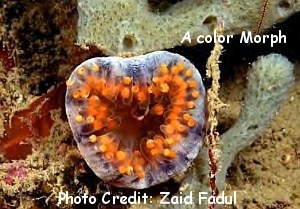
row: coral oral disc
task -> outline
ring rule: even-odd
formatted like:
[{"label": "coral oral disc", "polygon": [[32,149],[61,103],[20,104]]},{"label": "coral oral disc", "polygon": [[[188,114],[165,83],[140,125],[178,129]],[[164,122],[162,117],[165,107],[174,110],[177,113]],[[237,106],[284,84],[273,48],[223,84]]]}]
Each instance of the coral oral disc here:
[{"label": "coral oral disc", "polygon": [[203,131],[205,120],[205,92],[199,72],[189,61],[180,55],[162,51],[158,51],[144,55],[130,58],[110,57],[89,59],[78,66],[71,75],[67,82],[66,103],[66,110],[69,123],[80,151],[82,155],[95,174],[105,181],[115,186],[139,189],[146,188],[164,182],[187,169],[197,155],[202,145]]}]

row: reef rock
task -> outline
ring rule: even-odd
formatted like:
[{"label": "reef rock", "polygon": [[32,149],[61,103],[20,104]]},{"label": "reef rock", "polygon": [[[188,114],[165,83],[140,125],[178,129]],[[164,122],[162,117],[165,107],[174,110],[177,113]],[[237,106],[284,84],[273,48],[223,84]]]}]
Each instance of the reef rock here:
[{"label": "reef rock", "polygon": [[99,0],[78,0],[78,7],[79,18],[78,23],[78,33],[77,42],[82,45],[91,44],[96,45],[107,54],[114,55],[118,55],[127,52],[134,52],[140,54],[152,51],[175,47],[180,45],[185,34],[189,31],[191,36],[192,44],[196,42],[198,35],[212,35],[218,18],[224,23],[225,34],[238,34],[246,30],[254,31],[263,15],[263,18],[261,30],[270,27],[275,23],[282,21],[300,9],[300,2],[291,0],[277,0],[266,2],[260,0],[246,1],[233,0],[229,1],[211,1],[189,0],[178,1],[174,4],[170,4],[163,9],[161,9],[162,2],[170,2],[165,0],[160,2],[157,6],[157,11],[153,7],[153,3],[158,1],[134,0],[113,0],[109,1]]}]

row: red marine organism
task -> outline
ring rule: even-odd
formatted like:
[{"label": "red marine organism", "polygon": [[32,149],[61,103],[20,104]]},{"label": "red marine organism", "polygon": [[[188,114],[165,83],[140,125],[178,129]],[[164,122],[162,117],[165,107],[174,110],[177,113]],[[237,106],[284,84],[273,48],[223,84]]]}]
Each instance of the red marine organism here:
[{"label": "red marine organism", "polygon": [[115,186],[139,189],[146,188],[166,181],[175,175],[184,172],[191,164],[197,155],[203,142],[205,119],[205,91],[199,71],[185,58],[177,54],[163,51],[159,51],[131,58],[111,57],[89,59],[78,66],[67,81],[67,88],[65,104],[68,120],[79,149],[82,155],[95,174],[103,180]]},{"label": "red marine organism", "polygon": [[62,108],[63,106],[65,86],[61,84],[44,95],[36,99],[26,108],[18,111],[14,113],[10,120],[5,126],[5,133],[3,138],[0,137],[0,152],[6,159],[11,160],[25,159],[28,155],[32,153],[32,145],[30,142],[26,142],[30,139],[36,142],[44,138],[46,139],[50,134],[52,126],[54,122],[51,116],[51,111],[57,109]]},{"label": "red marine organism", "polygon": [[4,182],[9,185],[13,185],[15,183],[15,179],[23,180],[27,175],[28,171],[27,170],[24,166],[11,166],[8,170],[7,168],[7,173],[4,179]]},{"label": "red marine organism", "polygon": [[[13,49],[9,48],[11,47],[5,46],[4,47],[3,42],[0,41],[0,67],[2,67],[2,71],[3,69],[6,74],[9,70],[10,72],[14,66],[15,68],[15,63],[13,55]],[[1,47],[2,45],[2,49]]]}]

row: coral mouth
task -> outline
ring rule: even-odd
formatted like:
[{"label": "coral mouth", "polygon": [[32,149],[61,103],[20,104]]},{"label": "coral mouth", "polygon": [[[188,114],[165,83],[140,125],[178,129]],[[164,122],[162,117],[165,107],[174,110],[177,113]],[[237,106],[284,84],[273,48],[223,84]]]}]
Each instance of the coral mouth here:
[{"label": "coral mouth", "polygon": [[[158,52],[160,56],[154,53],[134,58],[120,58],[116,57],[104,58],[96,58],[88,60],[77,67],[67,82],[66,109],[70,125],[81,152],[88,164],[99,177],[115,185],[123,187],[144,188],[164,181],[176,174],[184,171],[195,157],[200,149],[204,119],[204,102],[205,94],[200,75],[188,61],[180,56],[165,52]],[[156,55],[160,59],[155,61]]]}]

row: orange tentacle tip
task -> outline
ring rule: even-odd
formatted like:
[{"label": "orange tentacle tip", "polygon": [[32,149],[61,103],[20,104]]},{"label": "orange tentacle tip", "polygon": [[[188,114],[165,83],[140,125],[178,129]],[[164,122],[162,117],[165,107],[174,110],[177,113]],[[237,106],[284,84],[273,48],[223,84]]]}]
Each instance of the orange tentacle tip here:
[{"label": "orange tentacle tip", "polygon": [[130,84],[132,80],[131,77],[126,76],[124,77],[123,78],[123,83],[127,85],[129,85]]},{"label": "orange tentacle tip", "polygon": [[171,158],[175,158],[176,156],[176,152],[173,150],[168,149],[164,149],[163,153],[165,157]]},{"label": "orange tentacle tip", "polygon": [[164,109],[163,105],[159,104],[157,104],[153,107],[152,108],[151,113],[155,115],[158,115],[159,116],[163,114],[164,113]]},{"label": "orange tentacle tip", "polygon": [[98,177],[109,184],[121,187],[139,189],[147,188],[164,182],[178,174],[186,171],[201,149],[205,123],[205,108],[204,104],[205,90],[199,72],[192,63],[181,55],[163,51],[158,51],[148,54],[129,58],[113,57],[98,57],[87,60],[75,68],[67,82],[67,87],[65,103],[68,121],[80,151],[85,160]]},{"label": "orange tentacle tip", "polygon": [[163,75],[168,74],[169,71],[166,64],[162,63],[160,66],[160,73]]},{"label": "orange tentacle tip", "polygon": [[116,159],[120,161],[121,161],[125,160],[127,156],[126,152],[122,151],[117,151],[116,154]]}]

